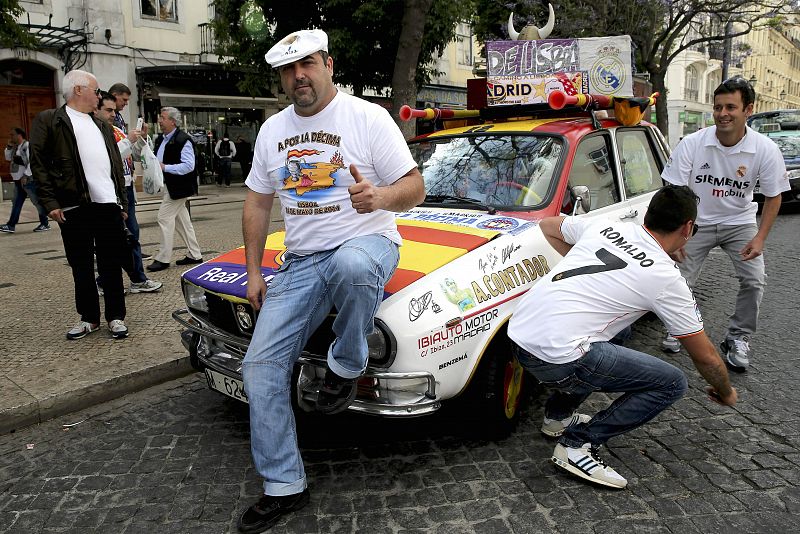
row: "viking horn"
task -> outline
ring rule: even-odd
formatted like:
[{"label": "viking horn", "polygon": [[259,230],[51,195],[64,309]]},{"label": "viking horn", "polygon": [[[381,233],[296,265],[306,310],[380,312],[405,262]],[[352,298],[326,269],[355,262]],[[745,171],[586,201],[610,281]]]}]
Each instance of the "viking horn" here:
[{"label": "viking horn", "polygon": [[513,10],[509,17],[508,24],[508,29],[509,37],[513,40],[517,40],[519,33],[514,29],[513,22]]},{"label": "viking horn", "polygon": [[555,21],[554,12],[552,5],[548,3],[549,11],[549,16],[548,20],[546,24],[543,28],[538,29],[540,39],[547,39],[553,30]]}]

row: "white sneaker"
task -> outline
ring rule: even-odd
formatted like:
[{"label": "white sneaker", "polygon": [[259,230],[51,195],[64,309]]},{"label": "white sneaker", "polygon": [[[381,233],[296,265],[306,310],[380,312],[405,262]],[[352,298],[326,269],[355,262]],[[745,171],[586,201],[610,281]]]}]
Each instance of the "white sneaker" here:
[{"label": "white sneaker", "polygon": [[66,335],[67,339],[72,340],[79,339],[95,331],[99,330],[99,324],[94,325],[91,323],[84,321],[79,321],[73,328],[68,331]]},{"label": "white sneaker", "polygon": [[609,467],[599,458],[596,447],[592,447],[590,443],[585,443],[581,448],[566,447],[560,444],[556,445],[552,458],[553,462],[560,467],[584,479],[603,485],[615,488],[624,488],[627,484],[627,480],[618,474],[613,468]]},{"label": "white sneaker", "polygon": [[667,335],[665,339],[662,342],[662,350],[666,352],[676,353],[680,352],[681,348],[680,342],[677,338]]},{"label": "white sneaker", "polygon": [[130,284],[129,292],[132,294],[139,293],[146,293],[158,291],[163,286],[163,282],[161,282],[148,279],[143,282],[136,283],[135,281]]},{"label": "white sneaker", "polygon": [[[100,297],[104,296],[104,290],[102,286],[98,285],[97,288],[98,294]],[[129,293],[129,288],[124,288],[123,294],[126,295]]]},{"label": "white sneaker", "polygon": [[122,339],[128,337],[128,329],[122,320],[117,319],[109,322],[108,324],[108,328],[112,335],[113,339]]},{"label": "white sneaker", "polygon": [[550,419],[544,416],[541,432],[552,437],[558,437],[562,435],[566,428],[574,424],[583,423],[588,423],[592,417],[584,414],[574,413],[573,415],[562,420]]}]

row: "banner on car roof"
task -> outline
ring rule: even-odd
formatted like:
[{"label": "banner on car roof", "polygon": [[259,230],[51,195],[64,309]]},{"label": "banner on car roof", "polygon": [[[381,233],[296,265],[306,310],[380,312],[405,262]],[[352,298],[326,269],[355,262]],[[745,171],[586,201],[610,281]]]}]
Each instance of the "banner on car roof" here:
[{"label": "banner on car roof", "polygon": [[628,35],[574,39],[550,39],[531,41],[492,41],[487,43],[487,98],[490,105],[528,104],[546,103],[549,93],[558,89],[569,95],[581,93],[628,96],[633,96],[631,39]]}]

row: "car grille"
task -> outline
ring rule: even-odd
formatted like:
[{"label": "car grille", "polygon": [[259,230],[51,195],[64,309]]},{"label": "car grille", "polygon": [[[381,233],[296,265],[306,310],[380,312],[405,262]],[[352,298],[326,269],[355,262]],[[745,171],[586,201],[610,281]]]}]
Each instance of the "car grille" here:
[{"label": "car grille", "polygon": [[[258,314],[253,311],[252,306],[248,304],[231,302],[207,291],[205,295],[208,306],[208,314],[203,318],[210,322],[215,328],[233,336],[240,338],[251,339],[253,333]],[[330,314],[310,337],[304,349],[307,356],[326,359],[329,348],[336,337],[332,329],[336,314]],[[383,366],[390,364],[393,359],[393,354],[391,350],[379,360],[371,360],[372,365]],[[241,349],[225,344],[232,353],[243,355]],[[245,322],[251,326],[245,327],[242,320],[245,313],[248,318]]]}]

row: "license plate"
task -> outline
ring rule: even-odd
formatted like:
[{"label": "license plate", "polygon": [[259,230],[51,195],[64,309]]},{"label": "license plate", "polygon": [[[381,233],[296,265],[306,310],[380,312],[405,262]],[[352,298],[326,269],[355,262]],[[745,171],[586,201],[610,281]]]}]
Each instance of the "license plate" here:
[{"label": "license plate", "polygon": [[236,399],[246,403],[249,403],[246,395],[242,381],[234,379],[210,369],[205,369],[205,372],[209,388]]}]

